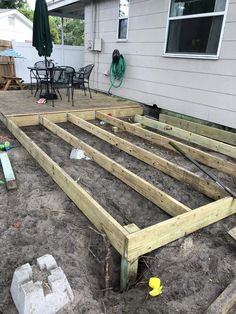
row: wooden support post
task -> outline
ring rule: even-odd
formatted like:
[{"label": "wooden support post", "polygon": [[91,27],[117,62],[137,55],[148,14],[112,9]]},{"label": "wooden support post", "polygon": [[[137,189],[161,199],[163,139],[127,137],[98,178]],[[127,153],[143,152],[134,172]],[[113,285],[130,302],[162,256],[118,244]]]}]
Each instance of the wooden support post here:
[{"label": "wooden support post", "polygon": [[118,128],[114,126],[113,128],[112,126],[112,131],[115,133],[123,132],[123,130],[121,130]]},{"label": "wooden support post", "polygon": [[122,150],[130,155],[135,157],[140,160],[155,168],[160,170],[170,176],[184,183],[191,185],[195,189],[209,197],[216,200],[224,197],[229,195],[225,191],[214,183],[208,180],[204,179],[188,170],[173,163],[152,153],[125,140],[112,134],[111,133],[100,128],[91,123],[79,118],[72,114],[68,114],[68,120],[74,124],[90,133],[107,142]]},{"label": "wooden support post", "polygon": [[17,187],[16,179],[10,162],[8,155],[5,151],[4,153],[0,153],[0,158],[2,166],[5,179],[6,183],[6,186],[8,190],[16,189]]},{"label": "wooden support post", "polygon": [[193,143],[214,151],[218,152],[233,158],[236,158],[236,147],[231,145],[214,140],[198,134],[181,129],[177,127],[166,124],[153,119],[138,115],[135,115],[135,121],[149,127],[160,131],[169,135],[171,135],[184,140],[188,141],[189,143]]},{"label": "wooden support post", "polygon": [[[138,265],[138,258],[132,260],[128,260],[127,257],[122,256],[121,259],[121,263],[120,282],[120,290],[123,291],[129,286],[135,283],[137,279]],[[123,227],[128,231],[129,235],[130,234],[140,230],[133,222],[132,224],[130,224]],[[126,252],[126,255],[128,255],[128,252]]]},{"label": "wooden support post", "polygon": [[[176,152],[174,148],[169,144],[170,140],[168,137],[162,136],[156,133],[146,130],[123,121],[100,112],[96,112],[96,118],[104,121],[135,135],[145,139],[156,144]],[[236,164],[227,161],[195,148],[189,146],[180,142],[173,140],[170,141],[178,146],[188,155],[199,162],[208,166],[219,170],[234,176],[236,176]]]}]

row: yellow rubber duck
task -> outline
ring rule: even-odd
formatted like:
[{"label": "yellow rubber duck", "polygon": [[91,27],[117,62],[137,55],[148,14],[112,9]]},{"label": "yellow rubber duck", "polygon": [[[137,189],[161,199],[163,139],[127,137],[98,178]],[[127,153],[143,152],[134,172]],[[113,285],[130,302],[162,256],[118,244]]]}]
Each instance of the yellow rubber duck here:
[{"label": "yellow rubber duck", "polygon": [[160,278],[155,277],[151,277],[149,280],[149,287],[153,289],[153,290],[149,292],[149,295],[153,297],[162,294],[163,285],[162,287]]}]

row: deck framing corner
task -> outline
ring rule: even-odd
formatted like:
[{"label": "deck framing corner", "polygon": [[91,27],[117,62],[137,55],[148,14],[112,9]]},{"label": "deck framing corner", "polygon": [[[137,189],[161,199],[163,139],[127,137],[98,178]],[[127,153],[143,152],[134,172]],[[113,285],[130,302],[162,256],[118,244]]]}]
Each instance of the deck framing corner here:
[{"label": "deck framing corner", "polygon": [[[121,117],[139,115],[143,113],[143,108],[139,106],[131,106],[126,108],[104,108],[96,110],[80,110],[52,113],[45,113],[29,115],[9,116],[0,115],[0,119],[21,144],[76,205],[98,230],[104,232],[113,246],[119,253],[122,259],[121,268],[121,284],[122,290],[136,279],[139,257],[169,243],[220,220],[236,213],[236,199],[225,195],[221,190],[215,190],[215,185],[206,183],[199,177],[186,170],[168,163],[157,156],[119,138],[115,135],[100,129],[85,120],[91,120],[97,118],[121,129],[151,141],[160,142],[170,150],[168,140],[163,137],[156,137],[151,132],[136,125],[132,125],[117,118]],[[162,209],[166,211],[173,217],[160,223],[141,229],[134,224],[122,226],[86,191],[40,148],[20,127],[40,124],[73,146],[83,149],[93,160]],[[104,155],[57,125],[61,122],[70,122],[80,127],[137,158],[159,169],[165,173],[170,174],[165,168],[169,166],[174,173],[173,177],[178,180],[190,184],[195,188],[200,184],[200,191],[216,200],[208,204],[192,210],[166,194]],[[224,162],[209,155],[201,154],[185,144],[184,149],[206,162],[214,161],[214,166],[218,166]],[[225,170],[235,170],[234,165],[226,162]]]}]

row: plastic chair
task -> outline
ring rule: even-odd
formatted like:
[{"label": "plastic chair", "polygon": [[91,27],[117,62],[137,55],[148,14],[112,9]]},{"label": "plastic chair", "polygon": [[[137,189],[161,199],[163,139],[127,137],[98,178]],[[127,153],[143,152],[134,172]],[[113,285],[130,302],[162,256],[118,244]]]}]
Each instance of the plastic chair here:
[{"label": "plastic chair", "polygon": [[74,87],[82,87],[84,91],[85,97],[86,95],[86,84],[89,90],[90,98],[92,98],[91,92],[90,90],[89,81],[91,73],[94,67],[94,64],[90,64],[80,69],[78,73],[77,72],[73,82]]}]

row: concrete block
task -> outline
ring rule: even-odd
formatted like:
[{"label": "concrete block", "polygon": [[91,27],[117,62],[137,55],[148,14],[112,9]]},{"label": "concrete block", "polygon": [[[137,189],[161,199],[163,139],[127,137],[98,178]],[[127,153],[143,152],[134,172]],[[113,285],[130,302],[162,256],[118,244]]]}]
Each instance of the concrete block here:
[{"label": "concrete block", "polygon": [[14,273],[11,288],[11,294],[14,302],[20,314],[56,314],[61,308],[74,299],[74,295],[67,279],[62,269],[58,267],[56,262],[52,255],[45,255],[37,259],[37,265],[30,266],[28,263],[17,268]]},{"label": "concrete block", "polygon": [[40,270],[46,269],[49,270],[56,268],[57,268],[57,264],[55,260],[52,255],[47,254],[41,257],[37,258],[37,265],[39,266]]}]

